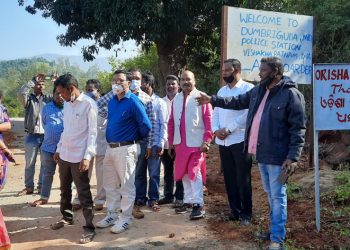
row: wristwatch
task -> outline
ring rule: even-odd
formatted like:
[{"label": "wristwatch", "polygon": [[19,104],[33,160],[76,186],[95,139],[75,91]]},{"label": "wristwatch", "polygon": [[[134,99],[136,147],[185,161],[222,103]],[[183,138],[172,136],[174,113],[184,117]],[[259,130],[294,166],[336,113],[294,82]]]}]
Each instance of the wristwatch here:
[{"label": "wristwatch", "polygon": [[231,133],[231,131],[227,128],[226,127],[226,132],[229,136]]}]

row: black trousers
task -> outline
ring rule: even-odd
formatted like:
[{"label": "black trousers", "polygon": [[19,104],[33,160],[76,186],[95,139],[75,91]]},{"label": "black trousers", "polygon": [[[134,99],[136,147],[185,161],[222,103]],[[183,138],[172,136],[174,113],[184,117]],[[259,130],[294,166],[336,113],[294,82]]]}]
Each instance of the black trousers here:
[{"label": "black trousers", "polygon": [[174,191],[174,159],[170,158],[168,154],[168,149],[165,149],[163,154],[161,158],[162,163],[164,167],[164,195],[166,199],[173,200],[174,196],[176,200],[183,200],[184,194],[184,190],[183,186],[182,181],[176,181],[176,185],[175,194]]},{"label": "black trousers", "polygon": [[229,204],[233,215],[241,218],[245,218],[250,219],[252,214],[252,198],[251,175],[252,160],[250,155],[247,154],[247,151],[243,152],[244,148],[244,142],[242,142],[237,144],[233,144],[229,146],[219,146],[219,150],[221,159],[221,166],[223,171],[225,184],[227,192]]},{"label": "black trousers", "polygon": [[85,220],[86,224],[83,228],[89,231],[94,231],[93,219],[94,215],[93,210],[93,202],[89,182],[88,171],[80,172],[79,167],[80,163],[71,163],[60,159],[58,163],[59,167],[60,187],[61,195],[60,206],[60,210],[63,216],[63,219],[67,221],[73,221],[73,216],[71,200],[72,198],[72,181],[75,184]]}]

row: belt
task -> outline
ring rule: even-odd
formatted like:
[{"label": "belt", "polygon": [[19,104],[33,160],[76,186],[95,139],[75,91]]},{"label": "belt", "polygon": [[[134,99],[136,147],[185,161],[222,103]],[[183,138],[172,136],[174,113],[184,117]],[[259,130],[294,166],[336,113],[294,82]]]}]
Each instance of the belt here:
[{"label": "belt", "polygon": [[133,141],[118,142],[112,143],[108,143],[111,148],[115,148],[128,145],[136,144],[139,142],[135,140]]}]

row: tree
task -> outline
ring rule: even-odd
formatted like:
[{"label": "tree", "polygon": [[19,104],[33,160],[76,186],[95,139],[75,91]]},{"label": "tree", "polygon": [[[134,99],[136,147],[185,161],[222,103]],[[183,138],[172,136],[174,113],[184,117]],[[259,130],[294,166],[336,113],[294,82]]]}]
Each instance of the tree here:
[{"label": "tree", "polygon": [[[34,4],[26,7],[27,11],[34,14],[39,10],[45,18],[51,18],[60,25],[67,25],[67,33],[57,36],[60,44],[66,46],[71,46],[81,39],[92,39],[95,43],[83,48],[83,55],[86,60],[93,60],[100,47],[110,49],[119,42],[133,39],[146,50],[154,43],[158,54],[158,64],[161,80],[169,73],[177,74],[187,63],[187,57],[197,43],[196,38],[203,37],[220,30],[221,16],[221,5],[239,6],[242,1],[238,0],[197,0],[185,1],[153,0],[135,1],[93,0],[79,1],[57,0],[34,0]],[[20,5],[24,5],[25,0],[18,0]]]}]

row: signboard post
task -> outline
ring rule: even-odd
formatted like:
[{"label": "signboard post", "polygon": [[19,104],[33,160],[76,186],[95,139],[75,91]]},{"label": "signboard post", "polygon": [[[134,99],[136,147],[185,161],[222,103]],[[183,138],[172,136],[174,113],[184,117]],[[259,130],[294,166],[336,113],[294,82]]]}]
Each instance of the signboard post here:
[{"label": "signboard post", "polygon": [[242,77],[247,80],[256,81],[260,80],[258,75],[259,71],[260,61],[261,57],[270,57],[275,56],[281,58],[284,63],[285,74],[289,76],[296,82],[300,84],[311,84],[312,74],[313,17],[309,16],[297,15],[277,12],[273,12],[239,8],[223,6],[222,54],[222,59],[231,58],[236,58],[240,60],[242,64]]},{"label": "signboard post", "polygon": [[318,232],[320,229],[320,201],[319,178],[318,142],[318,131],[325,130],[350,130],[350,70],[350,64],[314,64],[313,71],[313,97],[314,137],[314,147],[315,175],[315,196],[316,218],[316,225]]}]

